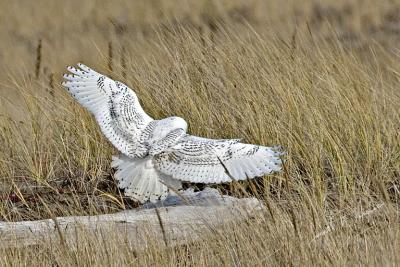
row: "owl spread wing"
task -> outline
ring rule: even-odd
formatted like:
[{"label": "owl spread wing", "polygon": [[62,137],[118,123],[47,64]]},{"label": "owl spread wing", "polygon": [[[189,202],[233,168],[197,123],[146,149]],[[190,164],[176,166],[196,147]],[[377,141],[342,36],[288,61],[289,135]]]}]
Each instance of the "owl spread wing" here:
[{"label": "owl spread wing", "polygon": [[179,180],[198,183],[212,183],[229,182],[233,180],[243,180],[258,176],[262,176],[281,169],[281,161],[280,157],[281,153],[277,148],[266,147],[240,143],[240,140],[215,140],[186,135],[172,148],[168,151],[163,152],[154,156],[154,164],[158,170]]},{"label": "owl spread wing", "polygon": [[128,156],[134,157],[140,135],[143,130],[153,119],[144,112],[135,93],[129,88],[121,82],[113,80],[97,72],[82,64],[78,64],[80,69],[72,67],[68,67],[68,71],[72,74],[65,74],[63,85],[76,100],[94,115],[103,133],[119,151]]}]

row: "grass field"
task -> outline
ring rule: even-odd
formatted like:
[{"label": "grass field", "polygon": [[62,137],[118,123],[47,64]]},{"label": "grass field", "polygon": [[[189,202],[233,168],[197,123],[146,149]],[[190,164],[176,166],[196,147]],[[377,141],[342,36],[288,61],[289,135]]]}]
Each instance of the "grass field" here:
[{"label": "grass field", "polygon": [[78,247],[72,248],[48,241],[39,246],[20,249],[1,249],[0,263],[10,265],[80,265],[84,266],[111,265],[211,265],[259,266],[266,265],[378,265],[395,266],[400,264],[400,220],[399,216],[400,176],[400,1],[291,0],[281,1],[242,0],[106,1],[41,1],[1,0],[0,5],[0,216],[3,221],[33,220],[58,216],[109,213],[138,206],[117,190],[110,164],[112,155],[118,153],[102,135],[92,117],[66,94],[59,84],[66,66],[82,62],[123,82],[135,90],[146,112],[155,118],[177,115],[187,119],[191,134],[214,138],[242,138],[246,142],[272,146],[280,143],[286,151],[284,169],[281,173],[257,179],[251,184],[232,185],[216,185],[222,192],[236,196],[253,195],[265,201],[269,211],[264,215],[236,225],[228,225],[204,234],[203,240],[176,247],[159,246],[159,241],[150,236],[144,250],[138,250],[115,237],[87,236]]}]

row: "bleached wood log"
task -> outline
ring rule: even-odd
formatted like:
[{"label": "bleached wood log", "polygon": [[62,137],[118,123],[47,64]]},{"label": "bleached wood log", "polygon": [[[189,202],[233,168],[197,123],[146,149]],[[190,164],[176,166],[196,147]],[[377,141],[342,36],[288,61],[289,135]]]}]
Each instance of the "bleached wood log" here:
[{"label": "bleached wood log", "polygon": [[148,235],[154,235],[164,243],[171,244],[180,243],[184,240],[193,240],[199,238],[204,232],[224,223],[244,220],[263,210],[262,204],[256,198],[247,198],[239,199],[228,196],[221,196],[216,189],[207,188],[200,192],[186,191],[180,196],[175,195],[156,205],[152,204],[147,204],[138,209],[124,211],[113,214],[108,214],[93,216],[73,216],[34,221],[8,222],[0,222],[0,247],[20,247],[39,244],[56,240],[73,246],[79,243],[80,233],[105,234],[115,234],[127,242],[136,243],[142,247]]}]

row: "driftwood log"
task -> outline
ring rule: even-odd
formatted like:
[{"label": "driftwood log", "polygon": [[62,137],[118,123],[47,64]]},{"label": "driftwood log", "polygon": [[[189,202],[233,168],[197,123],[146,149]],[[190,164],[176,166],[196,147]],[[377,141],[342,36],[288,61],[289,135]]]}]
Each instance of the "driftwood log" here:
[{"label": "driftwood log", "polygon": [[78,244],[83,233],[101,234],[118,236],[118,240],[143,247],[149,235],[153,235],[166,245],[180,243],[185,241],[198,239],[204,232],[224,223],[240,221],[251,217],[264,209],[262,205],[256,198],[246,198],[240,199],[228,196],[221,196],[216,189],[207,188],[199,193],[188,190],[179,195],[170,196],[164,201],[157,204],[147,204],[137,209],[124,211],[113,214],[108,214],[93,216],[77,216],[63,217],[34,221],[8,222],[0,222],[0,247],[22,247],[32,245],[38,245],[52,241],[61,242],[70,246]]}]

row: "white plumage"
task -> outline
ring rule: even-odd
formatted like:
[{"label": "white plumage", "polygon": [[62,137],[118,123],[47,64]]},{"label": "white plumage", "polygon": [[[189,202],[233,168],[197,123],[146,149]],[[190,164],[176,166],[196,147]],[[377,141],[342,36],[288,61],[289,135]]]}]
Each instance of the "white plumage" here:
[{"label": "white plumage", "polygon": [[68,67],[69,74],[64,75],[63,85],[75,99],[93,114],[103,133],[122,154],[117,157],[113,157],[112,167],[117,169],[115,176],[118,181],[119,188],[125,189],[124,194],[141,202],[150,201],[155,202],[166,197],[170,188],[179,190],[182,181],[201,183],[214,183],[229,182],[233,180],[243,180],[267,174],[281,169],[280,151],[274,148],[240,143],[240,140],[232,139],[217,140],[197,137],[187,134],[187,124],[185,120],[179,117],[171,117],[160,120],[154,120],[144,112],[135,93],[123,83],[113,80],[97,72],[82,64],[78,64],[80,69]]}]

